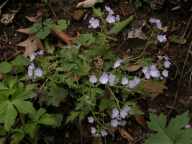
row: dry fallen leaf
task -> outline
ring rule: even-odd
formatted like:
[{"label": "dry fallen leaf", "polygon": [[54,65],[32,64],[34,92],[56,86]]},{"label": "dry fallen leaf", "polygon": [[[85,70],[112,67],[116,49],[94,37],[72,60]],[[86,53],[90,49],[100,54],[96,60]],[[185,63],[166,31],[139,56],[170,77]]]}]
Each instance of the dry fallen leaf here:
[{"label": "dry fallen leaf", "polygon": [[94,6],[96,3],[102,2],[102,0],[86,0],[82,2],[79,2],[76,7],[82,7],[86,8]]},{"label": "dry fallen leaf", "polygon": [[16,45],[18,46],[26,48],[25,49],[24,55],[25,57],[30,56],[31,56],[33,52],[34,52],[38,49],[43,49],[43,45],[41,41],[34,35],[30,35],[25,41],[21,42],[18,44]]},{"label": "dry fallen leaf", "polygon": [[134,72],[139,70],[141,67],[141,65],[137,64],[132,64],[128,65],[127,71],[128,70],[130,72]]},{"label": "dry fallen leaf", "polygon": [[0,73],[0,80],[3,80],[4,76],[3,78],[3,74]]},{"label": "dry fallen leaf", "polygon": [[38,10],[35,16],[26,16],[26,19],[31,22],[38,22],[42,16],[43,14],[42,10]]},{"label": "dry fallen leaf", "polygon": [[53,33],[64,42],[69,45],[73,44],[72,43],[73,38],[66,33],[62,31],[60,31],[56,29],[52,29]]},{"label": "dry fallen leaf", "polygon": [[134,141],[134,139],[131,135],[131,134],[128,133],[125,129],[121,128],[119,128],[119,132],[122,138],[126,139],[128,142]]},{"label": "dry fallen leaf", "polygon": [[136,122],[142,126],[145,127],[147,126],[146,121],[143,115],[136,115],[135,118]]},{"label": "dry fallen leaf", "polygon": [[144,80],[142,84],[142,87],[144,91],[152,96],[155,96],[153,97],[160,95],[162,92],[163,94],[164,89],[166,89],[165,82],[163,81],[158,81],[148,80]]},{"label": "dry fallen leaf", "polygon": [[30,35],[34,33],[30,32],[30,29],[28,28],[20,28],[16,30],[16,31],[21,33]]},{"label": "dry fallen leaf", "polygon": [[146,40],[146,35],[142,32],[141,28],[137,28],[139,29],[134,29],[128,32],[128,39],[138,38],[139,39]]}]

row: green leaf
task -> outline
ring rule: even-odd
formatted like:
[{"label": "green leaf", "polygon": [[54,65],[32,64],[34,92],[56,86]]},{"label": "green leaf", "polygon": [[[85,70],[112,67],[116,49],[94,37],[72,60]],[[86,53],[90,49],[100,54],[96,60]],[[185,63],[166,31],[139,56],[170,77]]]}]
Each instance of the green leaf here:
[{"label": "green leaf", "polygon": [[183,38],[180,36],[175,35],[171,35],[169,39],[170,39],[170,42],[183,45],[184,44],[186,44],[187,40]]},{"label": "green leaf", "polygon": [[155,131],[161,131],[165,128],[166,124],[166,119],[165,115],[161,114],[159,117],[153,114],[150,114],[150,122],[148,122],[148,124],[149,128]]},{"label": "green leaf", "polygon": [[166,135],[162,132],[161,132],[157,134],[154,134],[146,140],[144,144],[174,144],[173,141],[170,140],[167,136],[168,135]]},{"label": "green leaf", "polygon": [[14,134],[11,136],[11,143],[9,144],[20,144],[21,141],[24,137],[25,136],[23,132],[18,132]]},{"label": "green leaf", "polygon": [[166,126],[166,117],[163,115],[157,116],[153,114],[150,114],[150,121],[148,124],[149,128],[157,132],[155,134],[151,134],[149,138],[145,140],[145,144],[192,144],[192,130],[190,129],[184,129],[184,126],[189,123],[189,119],[187,111],[186,113],[180,115],[173,119],[169,122],[168,126]]},{"label": "green leaf", "polygon": [[79,117],[81,112],[76,111],[72,111],[74,112],[71,112],[69,116],[67,118],[66,123],[68,123],[72,122]]},{"label": "green leaf", "polygon": [[95,43],[96,40],[92,33],[89,33],[85,34],[81,34],[76,41],[76,43],[80,44],[84,46],[88,46]]},{"label": "green leaf", "polygon": [[177,140],[175,144],[192,144],[192,129],[184,129],[186,130],[182,130],[180,133],[180,135],[178,135]]},{"label": "green leaf", "polygon": [[26,134],[27,134],[32,138],[34,138],[36,135],[38,128],[37,124],[35,123],[29,123],[24,125],[24,130]]},{"label": "green leaf", "polygon": [[48,98],[49,96],[48,100],[48,104],[50,105],[57,106],[58,107],[62,101],[63,102],[64,102],[67,95],[68,95],[68,91],[63,88],[56,86],[52,86],[52,88],[51,88],[49,93],[48,94]]},{"label": "green leaf", "polygon": [[40,118],[38,123],[41,124],[50,126],[54,126],[55,127],[60,125],[61,119],[62,119],[60,115],[47,114],[47,113],[43,115],[42,114],[41,118]]},{"label": "green leaf", "polygon": [[4,74],[9,73],[12,69],[12,65],[10,63],[6,62],[1,62],[0,65],[0,72]]},{"label": "green leaf", "polygon": [[102,18],[103,17],[103,13],[100,8],[94,8],[93,6],[93,14],[97,17]]},{"label": "green leaf", "polygon": [[33,113],[35,110],[32,103],[29,101],[18,100],[20,99],[16,100],[14,100],[13,103],[16,107],[19,112],[24,114]]},{"label": "green leaf", "polygon": [[173,128],[177,129],[177,130],[182,128],[186,126],[184,125],[187,125],[189,123],[190,119],[188,116],[188,112],[186,112],[180,115],[176,116],[176,118],[172,119],[170,122],[170,123],[167,128],[172,128],[173,130]]},{"label": "green leaf", "polygon": [[178,134],[179,136],[180,130],[180,129],[186,127],[184,126],[188,124],[190,119],[189,120],[188,113],[186,112],[181,115],[175,117],[177,118],[172,119],[167,127],[166,131],[167,133],[171,133],[172,134],[171,136],[173,139],[177,137]]},{"label": "green leaf", "polygon": [[59,30],[61,31],[65,31],[68,27],[70,25],[70,21],[69,21],[62,19],[60,20],[58,20],[56,25],[54,27]]},{"label": "green leaf", "polygon": [[115,106],[115,101],[114,100],[106,99],[102,99],[99,105],[100,112],[101,111],[102,111],[106,109],[110,109]]},{"label": "green leaf", "polygon": [[17,116],[17,112],[14,107],[12,103],[10,101],[7,106],[7,107],[4,118],[4,124],[5,130],[9,131],[15,122]]},{"label": "green leaf", "polygon": [[52,20],[51,19],[47,19],[38,23],[35,23],[30,29],[31,32],[36,34],[36,36],[40,39],[44,39],[50,34],[51,30],[51,28],[52,28],[54,24]]},{"label": "green leaf", "polygon": [[29,60],[23,56],[21,55],[17,56],[12,62],[12,65],[15,66],[25,66],[29,64]]},{"label": "green leaf", "polygon": [[130,17],[122,21],[115,23],[111,30],[110,29],[109,34],[118,34],[120,32],[128,25],[133,21],[134,17],[135,16],[130,16]]},{"label": "green leaf", "polygon": [[0,91],[3,90],[7,90],[9,88],[2,82],[0,82]]}]

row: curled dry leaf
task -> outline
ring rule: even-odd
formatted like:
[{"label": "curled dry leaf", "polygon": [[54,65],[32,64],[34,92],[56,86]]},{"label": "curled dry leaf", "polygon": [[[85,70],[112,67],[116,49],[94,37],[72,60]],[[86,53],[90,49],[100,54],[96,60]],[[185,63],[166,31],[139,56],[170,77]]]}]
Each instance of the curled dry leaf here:
[{"label": "curled dry leaf", "polygon": [[26,19],[31,22],[38,22],[42,16],[43,14],[42,10],[38,10],[35,16],[26,16]]},{"label": "curled dry leaf", "polygon": [[18,44],[16,45],[18,46],[26,48],[25,49],[24,55],[25,57],[29,56],[29,58],[32,54],[34,52],[38,49],[43,49],[43,45],[41,41],[34,35],[30,35],[25,41],[21,42]]},{"label": "curled dry leaf", "polygon": [[30,29],[28,28],[20,28],[16,30],[16,31],[21,33],[30,35],[34,33],[30,32]]},{"label": "curled dry leaf", "polygon": [[148,80],[144,80],[142,83],[142,89],[151,96],[154,96],[155,97],[163,93],[163,92],[166,88],[165,83],[165,81],[160,81]]},{"label": "curled dry leaf", "polygon": [[3,74],[0,73],[0,80],[3,80],[4,76],[3,78]]},{"label": "curled dry leaf", "polygon": [[131,135],[131,134],[128,133],[125,129],[121,128],[119,128],[119,132],[122,138],[126,139],[128,142],[134,141],[134,139]]},{"label": "curled dry leaf", "polygon": [[138,38],[139,39],[146,40],[146,36],[141,29],[142,28],[137,28],[139,29],[134,29],[128,32],[128,39]]},{"label": "curled dry leaf", "polygon": [[60,31],[56,29],[52,29],[53,33],[64,42],[69,45],[73,44],[72,43],[73,38],[66,33],[62,31]]},{"label": "curled dry leaf", "polygon": [[145,127],[147,126],[146,121],[143,115],[136,115],[135,118],[136,122],[142,126]]},{"label": "curled dry leaf", "polygon": [[[73,43],[72,42],[73,38],[66,33],[58,30],[56,29],[52,29],[52,32],[59,38],[64,42],[69,45]],[[28,28],[19,28],[21,29],[17,29],[16,31],[24,34],[32,35],[34,33],[30,32],[30,29]]]},{"label": "curled dry leaf", "polygon": [[94,6],[96,3],[100,3],[104,1],[102,0],[84,0],[83,2],[79,2],[76,7],[79,7],[77,8],[82,7],[86,8]]},{"label": "curled dry leaf", "polygon": [[137,64],[132,64],[128,65],[127,71],[128,70],[130,72],[134,72],[139,70],[141,67],[141,65]]}]

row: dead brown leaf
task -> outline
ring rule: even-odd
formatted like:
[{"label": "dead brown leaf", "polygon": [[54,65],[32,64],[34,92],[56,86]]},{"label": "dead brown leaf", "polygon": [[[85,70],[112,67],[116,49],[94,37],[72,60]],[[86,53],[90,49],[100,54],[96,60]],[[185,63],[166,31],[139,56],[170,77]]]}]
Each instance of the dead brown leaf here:
[{"label": "dead brown leaf", "polygon": [[38,49],[43,49],[43,45],[41,41],[34,35],[30,35],[25,41],[21,42],[18,44],[16,45],[18,46],[26,48],[25,49],[24,55],[25,57],[33,55],[31,54]]},{"label": "dead brown leaf", "polygon": [[3,80],[4,76],[3,78],[3,74],[0,73],[0,80]]},{"label": "dead brown leaf", "polygon": [[162,94],[165,88],[166,90],[165,82],[164,81],[160,81],[148,80],[144,80],[142,83],[142,87],[144,91],[152,96],[157,96],[161,94],[161,92]]},{"label": "dead brown leaf", "polygon": [[147,126],[146,121],[143,115],[136,115],[135,118],[136,122],[142,126],[145,127]]},{"label": "dead brown leaf", "polygon": [[77,7],[82,7],[86,8],[94,6],[96,3],[102,2],[102,0],[85,0],[83,1],[78,3],[76,7],[79,8]]},{"label": "dead brown leaf", "polygon": [[33,34],[30,30],[29,28],[20,28],[15,31],[25,34],[29,34],[27,35]]},{"label": "dead brown leaf", "polygon": [[66,33],[62,31],[60,31],[56,29],[52,29],[53,33],[64,42],[69,45],[71,45],[73,40],[73,38]]},{"label": "dead brown leaf", "polygon": [[35,23],[33,22],[38,22],[42,16],[43,14],[42,10],[38,10],[35,16],[26,16],[26,19],[29,21]]},{"label": "dead brown leaf", "polygon": [[134,141],[134,139],[131,135],[130,133],[129,135],[129,132],[122,128],[119,128],[119,132],[122,138],[126,139],[129,143],[130,142]]},{"label": "dead brown leaf", "polygon": [[142,32],[142,28],[137,28],[139,29],[134,29],[128,32],[128,39],[138,38],[139,39],[146,40],[146,35]]},{"label": "dead brown leaf", "polygon": [[130,72],[134,72],[139,70],[141,67],[141,65],[137,64],[132,64],[128,65],[127,71],[128,70]]}]

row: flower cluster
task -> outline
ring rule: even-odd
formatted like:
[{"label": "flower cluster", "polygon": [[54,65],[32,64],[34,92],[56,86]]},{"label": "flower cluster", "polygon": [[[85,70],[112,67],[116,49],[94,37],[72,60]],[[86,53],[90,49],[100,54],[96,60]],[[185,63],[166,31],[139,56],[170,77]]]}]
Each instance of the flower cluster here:
[{"label": "flower cluster", "polygon": [[87,27],[92,28],[94,29],[99,28],[100,24],[100,20],[96,18],[92,17],[91,18],[89,21],[89,26]]},{"label": "flower cluster", "polygon": [[164,57],[159,56],[160,59],[164,58],[162,59],[164,59],[163,66],[164,69],[161,71],[159,70],[155,64],[152,64],[148,66],[143,67],[142,71],[145,77],[145,79],[155,78],[157,79],[161,78],[159,79],[167,78],[169,73],[170,72],[166,69],[169,69],[171,65],[171,61],[170,63],[169,58],[164,56]]},{"label": "flower cluster", "polygon": [[[104,137],[108,135],[108,132],[104,129],[99,130],[99,131],[93,126],[91,126],[90,131],[93,136],[100,136]],[[87,118],[88,122],[88,123],[93,124],[94,122],[94,118],[91,116],[90,116]]]},{"label": "flower cluster", "polygon": [[[149,21],[150,23],[156,26],[159,30],[163,30],[164,29],[160,20],[156,18],[150,18]],[[163,43],[167,42],[167,38],[166,34],[158,34],[157,37],[157,39],[159,43]]]},{"label": "flower cluster", "polygon": [[122,77],[121,82],[117,76],[111,73],[103,72],[101,76],[98,78],[97,79],[96,75],[90,75],[89,78],[90,83],[95,84],[98,82],[101,84],[105,85],[109,84],[107,85],[113,86],[119,83],[120,81],[121,85],[126,86],[131,89],[135,88],[141,81],[141,79],[140,78],[136,76],[131,80],[128,79],[128,76],[126,76]]},{"label": "flower cluster", "polygon": [[44,55],[44,51],[43,50],[39,50],[41,51],[33,52],[30,56],[30,61],[34,61],[37,56],[41,56]]},{"label": "flower cluster", "polygon": [[[119,15],[115,15],[113,10],[108,6],[105,6],[105,9],[107,12],[108,13],[106,18],[106,22],[110,24],[120,21],[120,16]],[[100,27],[100,20],[98,18],[92,17],[89,19],[89,24],[88,28],[91,28],[96,29]]]},{"label": "flower cluster", "polygon": [[150,17],[149,22],[157,27],[157,28],[161,30],[162,28],[162,24],[160,20],[156,18],[151,18]]},{"label": "flower cluster", "polygon": [[34,61],[36,57],[44,55],[44,51],[43,50],[39,50],[41,51],[33,52],[30,57],[31,64],[29,64],[28,69],[28,73],[27,71],[28,76],[30,79],[34,79],[39,78],[43,76],[43,71],[40,67],[36,67],[34,63],[32,62]]},{"label": "flower cluster", "polygon": [[[141,81],[139,77],[136,76],[131,80],[128,79],[128,76],[123,76],[120,81],[119,79],[116,75],[115,75],[111,73],[105,72],[104,71],[98,79],[96,76],[97,75],[90,75],[89,78],[89,82],[93,84],[95,84],[99,82],[100,84],[113,86],[119,83],[119,82],[122,84],[120,85],[126,86],[131,89],[135,88],[140,82]],[[117,59],[113,65],[113,69],[115,69],[121,66],[121,65],[124,61],[121,59]]]},{"label": "flower cluster", "polygon": [[120,21],[120,16],[118,15],[114,15],[114,11],[108,6],[105,6],[105,10],[109,13],[108,14],[106,18],[106,21],[110,24]]},{"label": "flower cluster", "polygon": [[113,108],[112,110],[111,119],[111,125],[112,127],[125,126],[126,124],[126,120],[125,120],[128,116],[131,110],[131,108],[127,106],[123,107],[122,109],[118,110],[117,108]]},{"label": "flower cluster", "polygon": [[41,68],[37,67],[36,68],[34,63],[31,63],[28,67],[28,76],[30,79],[34,79],[39,78],[43,76],[43,70]]}]

